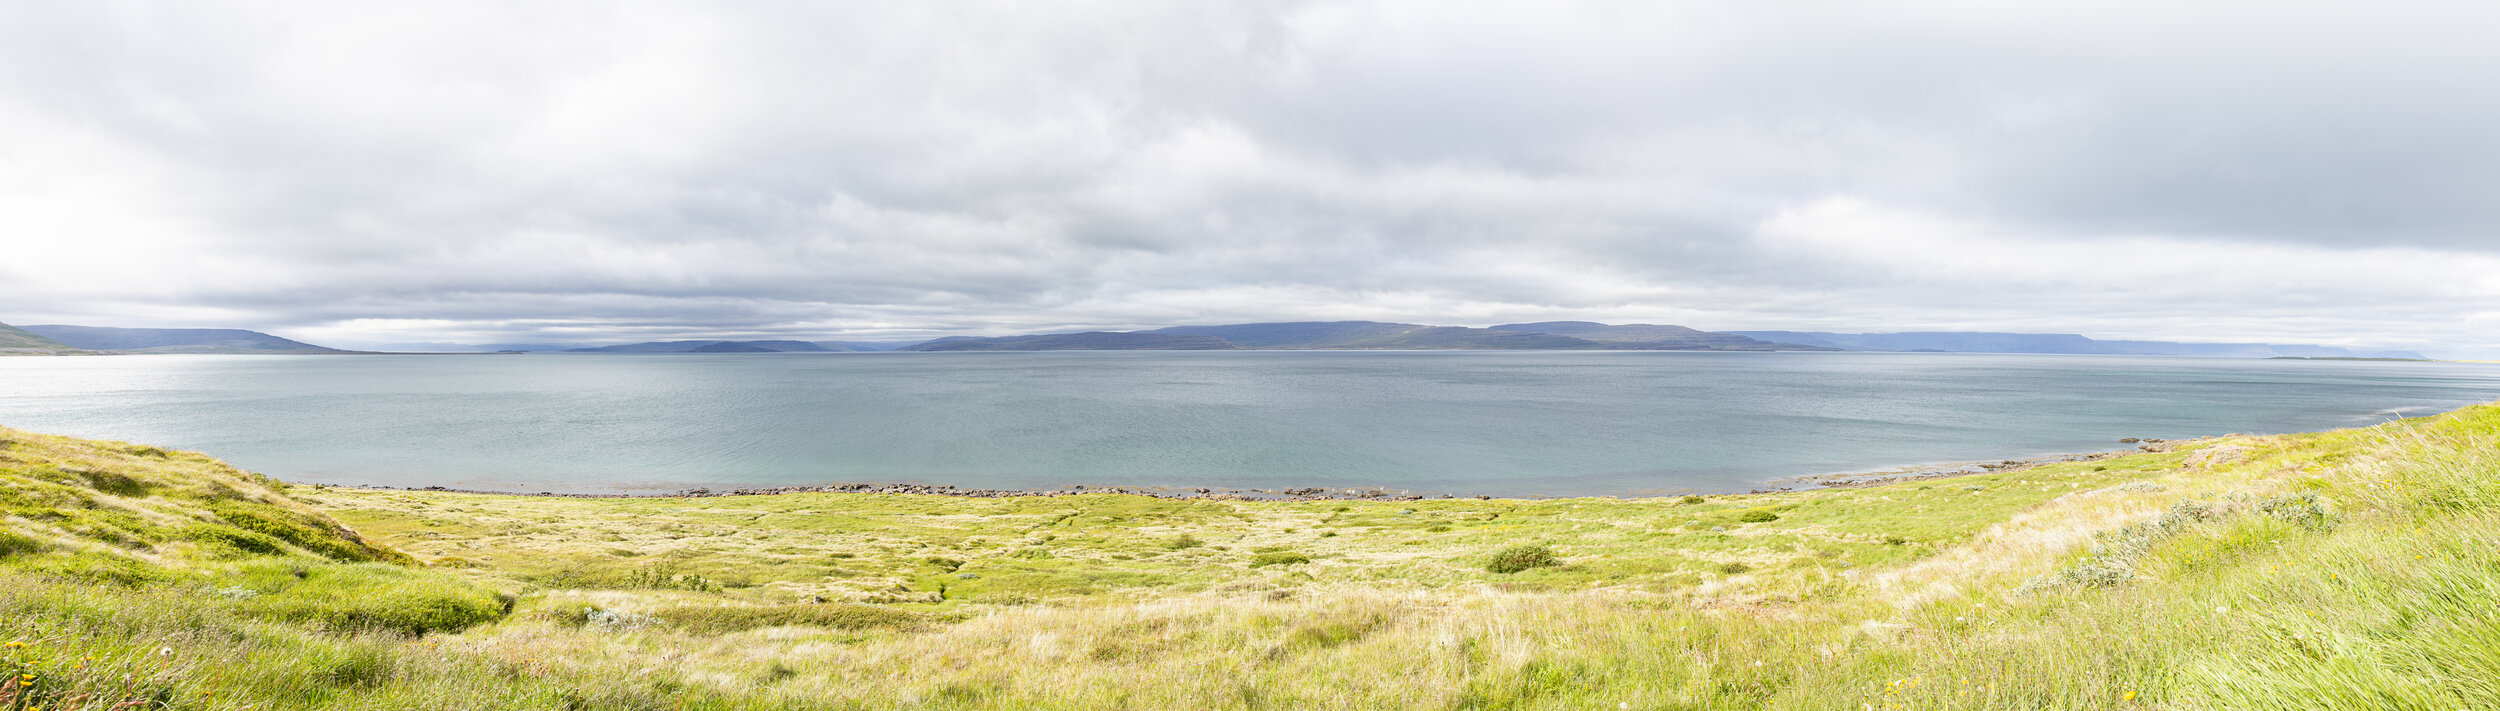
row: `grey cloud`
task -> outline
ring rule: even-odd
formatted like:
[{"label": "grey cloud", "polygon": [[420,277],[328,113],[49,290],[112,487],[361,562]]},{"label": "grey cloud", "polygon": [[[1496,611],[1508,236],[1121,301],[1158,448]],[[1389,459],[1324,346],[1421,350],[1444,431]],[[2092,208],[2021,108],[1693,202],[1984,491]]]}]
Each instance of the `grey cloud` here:
[{"label": "grey cloud", "polygon": [[[185,5],[136,11],[89,3],[24,3],[0,30],[1,226],[18,258],[0,263],[0,319],[252,327],[372,340],[616,335],[921,335],[1333,317],[1479,324],[1557,318],[1664,321],[1719,328],[1965,328],[2082,331],[2105,337],[2291,337],[2491,353],[2500,285],[2449,268],[2500,253],[2485,187],[2500,179],[2500,98],[2484,90],[2500,57],[2475,35],[2492,11],[2435,2],[2313,9],[2254,3],[2017,5],[1950,1],[1789,7],[1682,3],[1378,3],[611,4],[358,7]],[[2091,259],[2095,249],[2135,251],[2143,261]],[[2393,273],[2335,275],[2337,264]]]}]

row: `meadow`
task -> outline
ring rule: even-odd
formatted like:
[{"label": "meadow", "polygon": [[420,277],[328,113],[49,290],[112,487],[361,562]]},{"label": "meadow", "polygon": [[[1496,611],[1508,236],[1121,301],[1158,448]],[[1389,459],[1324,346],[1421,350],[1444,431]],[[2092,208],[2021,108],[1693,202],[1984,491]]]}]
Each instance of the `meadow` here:
[{"label": "meadow", "polygon": [[2125,457],[1867,488],[1708,497],[1279,502],[1163,499],[1111,494],[984,499],[862,493],[627,499],[548,498],[287,485],[190,453],[0,429],[0,709],[294,709],[2462,709],[2500,706],[2500,405],[2363,429],[2166,443]]}]

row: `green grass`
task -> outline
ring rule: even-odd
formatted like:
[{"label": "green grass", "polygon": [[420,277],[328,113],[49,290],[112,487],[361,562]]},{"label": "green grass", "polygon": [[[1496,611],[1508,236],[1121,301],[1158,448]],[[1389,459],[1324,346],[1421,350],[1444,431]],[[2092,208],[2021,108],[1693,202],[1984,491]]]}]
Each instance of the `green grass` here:
[{"label": "green grass", "polygon": [[0,324],[0,356],[25,355],[77,355],[90,353],[6,324]]},{"label": "green grass", "polygon": [[2215,440],[2113,459],[1861,489],[1696,498],[1369,502],[1174,501],[1115,495],[998,499],[833,494],[685,499],[591,500],[286,487],[183,453],[1,431],[0,635],[19,635],[0,662],[37,674],[36,699],[167,700],[202,708],[1669,709],[2455,709],[2500,705],[2500,406],[2360,430]]}]

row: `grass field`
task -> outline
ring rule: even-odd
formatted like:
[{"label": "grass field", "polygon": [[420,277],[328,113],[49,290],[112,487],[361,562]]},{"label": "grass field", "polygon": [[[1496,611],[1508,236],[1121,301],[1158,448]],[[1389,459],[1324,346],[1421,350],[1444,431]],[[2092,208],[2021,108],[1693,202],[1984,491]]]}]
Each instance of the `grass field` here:
[{"label": "grass field", "polygon": [[661,499],[566,499],[286,486],[190,454],[0,430],[0,634],[1,708],[890,709],[2156,709],[2480,709],[2500,706],[2500,407],[2487,406],[2355,431],[2206,440],[2119,458],[1862,489],[1687,498],[1297,502],[1189,501],[1106,494],[998,499],[849,494]]}]

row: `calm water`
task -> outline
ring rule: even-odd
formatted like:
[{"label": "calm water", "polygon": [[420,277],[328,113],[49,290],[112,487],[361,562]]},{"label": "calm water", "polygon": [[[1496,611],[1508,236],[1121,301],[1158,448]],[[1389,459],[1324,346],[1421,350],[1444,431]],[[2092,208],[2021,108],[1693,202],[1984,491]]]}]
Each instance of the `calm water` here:
[{"label": "calm water", "polygon": [[2358,425],[2500,399],[2500,365],[1951,354],[1560,352],[1066,352],[909,354],[401,356],[186,356],[0,359],[0,424],[30,430],[135,441],[203,451],[256,471],[299,482],[581,492],[901,480],[998,489],[1098,485],[1253,487],[1377,486],[1459,494],[1546,495],[1735,491],[1790,475],[2118,448],[2114,439],[2309,430]]}]

